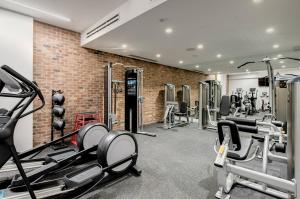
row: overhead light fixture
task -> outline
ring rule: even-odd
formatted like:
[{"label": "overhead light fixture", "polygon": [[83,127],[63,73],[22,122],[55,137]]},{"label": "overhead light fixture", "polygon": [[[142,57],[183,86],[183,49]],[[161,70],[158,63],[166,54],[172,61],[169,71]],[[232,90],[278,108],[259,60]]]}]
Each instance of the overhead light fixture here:
[{"label": "overhead light fixture", "polygon": [[228,62],[231,64],[231,65],[235,63],[232,59],[231,61]]},{"label": "overhead light fixture", "polygon": [[286,68],[286,66],[284,65],[282,65],[281,68]]},{"label": "overhead light fixture", "polygon": [[246,68],[246,72],[249,73],[250,73],[248,68],[247,70]]},{"label": "overhead light fixture", "polygon": [[161,54],[156,54],[156,57],[159,58],[161,57]]},{"label": "overhead light fixture", "polygon": [[282,57],[282,54],[278,54],[277,57],[280,58]]},{"label": "overhead light fixture", "polygon": [[274,44],[273,47],[274,49],[278,49],[280,47],[279,44]]},{"label": "overhead light fixture", "polygon": [[264,0],[253,0],[254,3],[258,4],[262,2]]},{"label": "overhead light fixture", "polygon": [[127,44],[123,44],[122,47],[123,49],[127,48]]},{"label": "overhead light fixture", "polygon": [[166,34],[171,34],[173,31],[173,29],[171,28],[166,28],[165,31]]},{"label": "overhead light fixture", "polygon": [[199,65],[195,65],[196,68],[199,68],[201,66]]},{"label": "overhead light fixture", "polygon": [[276,57],[271,58],[274,60],[275,60],[279,59]]},{"label": "overhead light fixture", "polygon": [[198,44],[197,47],[199,49],[203,49],[204,47],[204,45],[202,44]]},{"label": "overhead light fixture", "polygon": [[222,56],[222,54],[217,54],[216,56],[217,58],[221,58]]},{"label": "overhead light fixture", "polygon": [[180,59],[179,64],[183,64],[183,61],[181,60]]},{"label": "overhead light fixture", "polygon": [[207,72],[211,72],[211,69],[210,68],[206,69],[209,71]]},{"label": "overhead light fixture", "polygon": [[272,27],[270,27],[265,30],[266,32],[266,33],[270,34],[274,32],[276,30]]},{"label": "overhead light fixture", "polygon": [[278,62],[281,64],[284,64],[284,61],[282,60]]},{"label": "overhead light fixture", "polygon": [[27,9],[41,13],[49,16],[53,18],[55,18],[62,21],[70,22],[71,20],[72,19],[59,15],[58,15],[54,13],[49,12],[35,7],[30,6],[20,2],[13,0],[5,0],[5,1]]}]

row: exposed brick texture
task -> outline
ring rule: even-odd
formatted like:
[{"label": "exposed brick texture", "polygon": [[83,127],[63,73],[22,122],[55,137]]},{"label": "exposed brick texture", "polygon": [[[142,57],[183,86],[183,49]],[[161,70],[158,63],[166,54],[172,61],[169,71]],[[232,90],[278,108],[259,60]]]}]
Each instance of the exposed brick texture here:
[{"label": "exposed brick texture", "polygon": [[[63,90],[66,100],[64,105],[66,109],[66,133],[72,129],[74,116],[75,112],[85,112],[90,111],[99,112],[103,119],[104,87],[104,68],[107,62],[119,63],[123,63],[125,66],[115,66],[113,72],[113,79],[124,80],[125,67],[136,67],[144,69],[144,94],[145,98],[144,111],[144,124],[157,122],[162,120],[164,107],[163,103],[164,99],[163,88],[164,83],[174,83],[179,91],[182,84],[187,84],[192,86],[192,104],[196,100],[198,95],[197,86],[198,82],[209,77],[202,74],[166,66],[133,59],[112,54],[88,49],[80,47],[80,34],[39,22],[34,21],[34,51],[33,76],[44,94],[46,102],[46,106],[40,111],[34,113],[34,145],[50,140],[51,120],[51,90]],[[120,121],[124,121],[124,92],[118,94],[117,103],[117,114]],[[40,103],[36,100],[33,106],[37,107]],[[122,89],[124,90],[124,83],[121,83]]]}]

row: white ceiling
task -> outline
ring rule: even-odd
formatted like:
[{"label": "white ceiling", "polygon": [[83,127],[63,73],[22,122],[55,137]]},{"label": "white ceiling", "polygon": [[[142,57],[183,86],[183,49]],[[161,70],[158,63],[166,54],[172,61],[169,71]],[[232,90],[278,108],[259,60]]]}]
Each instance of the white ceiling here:
[{"label": "white ceiling", "polygon": [[[178,0],[170,0],[156,8],[155,8],[95,40],[85,46],[127,56],[132,54],[147,58],[156,60],[160,63],[172,66],[194,70],[196,64],[201,64],[199,70],[206,72],[209,67],[213,72],[241,72],[236,69],[236,66],[250,59],[261,59],[266,56],[275,56],[278,54],[285,56],[295,56],[300,58],[300,51],[294,53],[292,49],[300,45],[300,26],[299,24],[300,14],[299,10],[300,6],[300,0],[264,0],[261,4],[256,4],[251,0],[190,0],[186,1]],[[189,48],[196,48],[200,42],[204,45],[204,50],[186,51]],[[249,66],[249,70],[260,70],[264,69],[264,65]],[[300,66],[298,62],[287,62],[285,67],[293,67]],[[172,27],[174,31],[171,35],[166,35],[164,31],[166,27]],[[266,34],[265,30],[270,26],[275,28],[274,34]],[[129,46],[126,50],[120,49],[120,46],[125,43]],[[281,46],[277,49],[273,49],[272,45],[277,43]],[[224,56],[220,59],[215,57],[219,52]],[[234,60],[236,64],[230,65],[229,60]],[[162,55],[158,60],[155,56],[158,53]],[[178,63],[179,60],[184,60],[183,64]],[[159,21],[164,18],[164,22]],[[279,65],[275,62],[276,67]]]},{"label": "white ceiling", "polygon": [[[266,56],[276,56],[280,53],[284,56],[291,56],[300,58],[300,51],[292,50],[300,45],[300,27],[299,23],[300,15],[300,0],[263,0],[257,5],[252,0],[169,0],[168,1],[102,36],[86,45],[88,47],[127,56],[134,55],[156,60],[160,63],[190,70],[197,70],[206,72],[209,67],[213,73],[220,72],[226,73],[241,72],[235,67],[244,61],[260,59]],[[125,2],[125,0],[0,0],[0,7],[12,10],[32,16],[41,21],[78,32],[82,32]],[[255,65],[247,67],[251,71],[264,69],[265,65]],[[300,63],[289,61],[283,64],[287,67],[299,67]],[[189,48],[196,48],[201,42],[204,46],[204,50],[185,51]],[[275,28],[275,33],[266,35],[265,29],[271,26]],[[164,33],[165,27],[172,27],[174,31],[169,36]],[[281,46],[277,49],[271,48],[276,42]],[[127,49],[120,49],[123,43],[128,45]],[[224,56],[219,59],[215,57],[219,52]],[[282,67],[279,63],[275,60],[275,67]],[[70,20],[70,21],[58,19],[60,16]],[[230,60],[236,61],[233,65],[228,64]],[[157,53],[161,54],[161,58],[154,57]],[[183,60],[184,64],[179,64],[178,60]],[[194,68],[196,64],[200,65],[199,69]],[[26,6],[18,5],[18,2]],[[27,7],[35,8],[34,10]]]},{"label": "white ceiling", "polygon": [[[0,0],[0,7],[1,7],[18,12],[31,16],[40,21],[51,24],[71,30],[78,32],[82,32],[90,26],[126,1],[127,0]],[[60,17],[67,18],[65,20],[61,20]],[[49,13],[50,15],[46,14]],[[70,21],[66,20],[69,19]]]}]

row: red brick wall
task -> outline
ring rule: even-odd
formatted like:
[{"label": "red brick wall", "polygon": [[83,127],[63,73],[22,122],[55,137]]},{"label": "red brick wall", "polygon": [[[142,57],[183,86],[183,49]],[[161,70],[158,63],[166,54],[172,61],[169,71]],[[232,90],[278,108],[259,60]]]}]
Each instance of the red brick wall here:
[{"label": "red brick wall", "polygon": [[[174,83],[179,91],[182,84],[188,84],[192,86],[192,102],[196,100],[198,94],[197,87],[197,82],[207,77],[202,74],[138,60],[98,51],[87,49],[80,47],[80,34],[39,22],[34,22],[34,52],[33,75],[34,79],[42,90],[46,100],[46,107],[34,114],[34,145],[50,140],[51,120],[51,93],[52,89],[63,90],[66,100],[64,105],[66,109],[66,130],[71,131],[73,124],[73,120],[74,114],[78,112],[97,111],[103,116],[104,88],[104,67],[108,61],[114,63],[118,62],[123,63],[126,67],[130,66],[144,68],[144,94],[145,98],[144,111],[144,123],[153,123],[162,120],[163,112],[163,83]],[[118,94],[117,106],[117,110],[120,121],[124,121],[124,93]],[[123,66],[115,66],[113,72],[113,79],[124,80],[124,72],[125,70]],[[39,101],[35,101],[34,106],[38,106]],[[124,84],[121,85],[124,91]]]}]

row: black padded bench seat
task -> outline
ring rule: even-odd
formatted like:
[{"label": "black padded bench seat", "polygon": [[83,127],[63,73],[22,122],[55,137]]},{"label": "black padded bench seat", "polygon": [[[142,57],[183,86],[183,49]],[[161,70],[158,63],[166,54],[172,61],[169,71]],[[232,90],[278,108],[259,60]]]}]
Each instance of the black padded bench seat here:
[{"label": "black padded bench seat", "polygon": [[[245,160],[248,156],[251,147],[253,143],[253,139],[251,138],[240,137],[239,135],[239,131],[238,127],[235,122],[227,120],[222,120],[217,123],[218,129],[219,140],[220,144],[222,144],[224,139],[224,135],[229,132],[224,132],[227,128],[230,132],[231,139],[231,143],[235,148],[234,150],[230,149],[229,150],[227,156],[228,158],[238,160]],[[226,128],[223,127],[228,127]]]},{"label": "black padded bench seat", "polygon": [[239,125],[255,126],[257,126],[256,119],[241,118],[235,117],[226,117],[226,120],[229,120],[234,122]]}]

